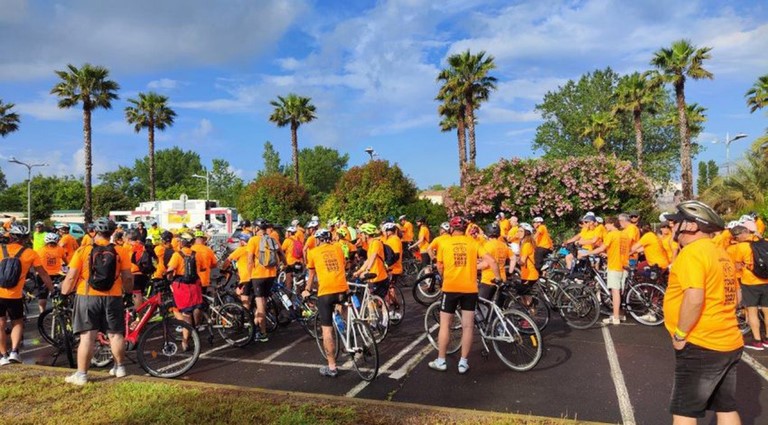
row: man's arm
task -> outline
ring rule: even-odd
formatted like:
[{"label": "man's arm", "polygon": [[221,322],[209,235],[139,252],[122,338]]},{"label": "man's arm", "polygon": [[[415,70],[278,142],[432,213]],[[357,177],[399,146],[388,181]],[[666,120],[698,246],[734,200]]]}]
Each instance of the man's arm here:
[{"label": "man's arm", "polygon": [[[683,294],[683,298],[679,312],[679,317],[677,329],[686,334],[688,334],[695,326],[700,318],[703,307],[705,294],[704,289],[698,288],[687,288]],[[685,341],[679,342],[673,341],[673,345],[675,349],[682,349],[686,343]]]},{"label": "man's arm", "polygon": [[80,270],[76,268],[70,267],[70,268],[61,285],[61,291],[64,295],[72,293],[76,290],[76,281],[79,276]]},{"label": "man's arm", "polygon": [[122,282],[123,291],[126,293],[131,293],[134,287],[133,282],[133,276],[129,270],[122,270],[120,274]]},{"label": "man's arm", "polygon": [[480,257],[481,261],[485,263],[486,267],[490,267],[494,274],[497,280],[501,280],[501,276],[499,266],[496,262],[491,255],[487,253]]},{"label": "man's arm", "polygon": [[35,266],[35,270],[38,275],[41,279],[48,290],[51,291],[53,290],[53,285],[51,280],[50,277],[45,269],[41,266]]}]

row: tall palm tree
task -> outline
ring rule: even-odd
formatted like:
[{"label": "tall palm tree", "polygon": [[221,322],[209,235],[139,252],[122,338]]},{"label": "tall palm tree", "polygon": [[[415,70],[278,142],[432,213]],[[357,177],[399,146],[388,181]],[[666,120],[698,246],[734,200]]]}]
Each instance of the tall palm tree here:
[{"label": "tall palm tree", "polygon": [[0,99],[0,137],[5,137],[9,134],[18,130],[18,126],[20,121],[19,115],[11,110],[16,106],[12,103],[3,103],[2,99]]},{"label": "tall palm tree", "polygon": [[443,81],[448,90],[455,91],[461,99],[465,109],[465,120],[469,142],[469,151],[468,164],[474,168],[476,159],[475,111],[483,101],[487,100],[491,91],[496,88],[496,78],[488,74],[495,68],[494,57],[483,51],[474,55],[468,50],[462,53],[449,56],[447,60],[449,67],[440,72],[437,78],[438,81]]},{"label": "tall palm tree", "polygon": [[460,186],[464,187],[464,171],[467,159],[466,131],[464,117],[464,107],[462,103],[457,100],[454,96],[445,100],[445,102],[438,107],[438,114],[444,118],[439,123],[441,131],[447,132],[455,129],[457,134],[458,150],[459,156]]},{"label": "tall palm tree", "polygon": [[[708,109],[696,103],[691,103],[686,105],[685,110],[685,115],[688,127],[690,138],[695,139],[704,129],[703,124],[707,121],[706,110]],[[679,126],[679,116],[676,111],[674,111],[662,119],[662,124],[666,126]]]},{"label": "tall palm tree", "polygon": [[303,97],[291,93],[284,97],[278,96],[278,99],[269,103],[275,108],[268,121],[274,122],[278,127],[283,127],[290,124],[291,134],[292,154],[292,158],[294,170],[294,182],[299,185],[298,141],[297,136],[297,131],[300,125],[304,123],[308,123],[317,118],[315,114],[316,108],[311,102],[311,98]]},{"label": "tall palm tree", "polygon": [[681,142],[681,169],[682,191],[685,199],[693,199],[691,141],[686,114],[685,91],[685,84],[687,77],[696,80],[705,78],[712,79],[714,75],[703,67],[703,62],[711,58],[710,47],[697,48],[688,40],[682,39],[672,43],[671,48],[662,48],[655,53],[650,63],[659,70],[658,76],[661,81],[672,84],[675,92],[679,123],[679,130]]},{"label": "tall palm tree", "polygon": [[750,90],[747,91],[745,95],[747,102],[747,104],[750,108],[750,112],[753,113],[757,110],[768,106],[768,74],[767,74],[760,77]]},{"label": "tall palm tree", "polygon": [[615,94],[615,102],[614,113],[631,113],[635,132],[635,138],[637,161],[637,166],[641,171],[643,167],[643,154],[644,148],[643,139],[642,112],[649,112],[653,113],[658,104],[658,100],[657,87],[649,81],[646,74],[635,73],[623,77],[619,80]]},{"label": "tall palm tree", "polygon": [[152,92],[148,93],[138,93],[138,99],[127,99],[133,106],[125,107],[125,113],[127,122],[134,125],[134,129],[138,134],[142,128],[148,128],[149,163],[150,201],[156,200],[155,163],[155,129],[162,131],[173,125],[176,114],[168,105],[168,97]]},{"label": "tall palm tree", "polygon": [[107,68],[86,63],[80,69],[72,65],[67,65],[67,70],[55,71],[60,80],[52,89],[50,93],[59,97],[58,108],[71,108],[82,103],[83,117],[84,149],[85,163],[85,191],[84,214],[86,223],[90,223],[92,219],[92,139],[91,118],[93,110],[100,108],[111,109],[112,101],[118,99],[119,84],[109,78],[109,72]]},{"label": "tall palm tree", "polygon": [[606,143],[605,140],[612,131],[616,129],[618,125],[618,121],[612,112],[598,112],[591,115],[588,122],[584,127],[582,133],[582,137],[591,137],[593,140],[593,144],[597,151],[601,152]]}]

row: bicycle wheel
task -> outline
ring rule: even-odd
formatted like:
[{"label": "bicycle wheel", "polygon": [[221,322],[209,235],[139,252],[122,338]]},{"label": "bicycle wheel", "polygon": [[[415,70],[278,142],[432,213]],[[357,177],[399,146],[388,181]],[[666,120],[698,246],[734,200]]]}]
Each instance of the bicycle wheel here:
[{"label": "bicycle wheel", "polygon": [[649,326],[656,326],[661,325],[664,321],[663,302],[665,291],[658,285],[647,283],[641,283],[633,286],[628,290],[625,299],[627,311],[635,320],[644,325]]},{"label": "bicycle wheel", "polygon": [[60,315],[55,315],[54,322],[54,334],[60,335],[60,341],[59,350],[65,354],[70,368],[76,368],[77,366],[73,350],[74,348],[74,337],[71,332],[71,329],[66,318]]},{"label": "bicycle wheel", "polygon": [[441,284],[439,276],[433,273],[428,273],[417,279],[412,288],[413,298],[422,305],[427,307],[434,302],[437,301],[441,294]]},{"label": "bicycle wheel", "polygon": [[[429,306],[425,314],[424,324],[428,339],[434,348],[438,350],[438,339],[440,324],[440,303],[436,302]],[[462,328],[461,323],[461,316],[458,311],[454,313],[449,334],[449,341],[447,349],[447,354],[452,354],[458,351],[461,347]]]},{"label": "bicycle wheel", "polygon": [[576,329],[586,329],[591,327],[598,321],[600,314],[600,304],[594,292],[588,286],[577,284],[571,284],[561,290],[557,303],[560,314],[569,326]]},{"label": "bicycle wheel", "polygon": [[49,344],[55,347],[59,347],[60,343],[58,334],[54,327],[55,315],[51,313],[54,311],[50,308],[45,310],[38,316],[37,323],[38,332],[43,339]]},{"label": "bicycle wheel", "polygon": [[271,297],[266,297],[266,313],[265,317],[266,325],[266,329],[267,333],[271,333],[277,330],[279,324],[278,317],[278,310],[273,301]]},{"label": "bicycle wheel", "polygon": [[549,323],[551,314],[549,306],[540,299],[538,295],[532,294],[530,296],[530,303],[526,305],[521,296],[516,296],[507,302],[504,308],[515,308],[525,312],[533,319],[540,331],[543,331]]},{"label": "bicycle wheel", "polygon": [[385,302],[381,297],[375,295],[371,295],[367,305],[361,306],[359,315],[361,320],[364,320],[368,325],[377,343],[381,343],[387,335],[390,323],[390,318],[389,311]]},{"label": "bicycle wheel", "polygon": [[532,318],[518,310],[510,309],[503,312],[501,317],[496,317],[491,325],[492,344],[497,355],[508,367],[516,371],[527,371],[536,366],[542,355],[542,342],[540,332]]},{"label": "bicycle wheel", "polygon": [[748,322],[746,308],[741,304],[739,304],[736,310],[736,315],[739,328],[740,332],[744,335],[749,335],[751,332],[751,327]]},{"label": "bicycle wheel", "polygon": [[137,348],[138,361],[142,368],[152,376],[166,378],[175,378],[185,373],[194,366],[200,355],[201,348],[199,335],[195,329],[188,323],[174,319],[166,318],[160,322],[153,324],[141,334]]},{"label": "bicycle wheel", "polygon": [[105,344],[102,343],[99,337],[97,337],[95,343],[94,354],[91,360],[91,364],[93,367],[102,368],[107,366],[113,361],[113,357],[109,343]]},{"label": "bicycle wheel", "polygon": [[229,345],[237,347],[244,347],[249,344],[252,340],[255,328],[251,314],[242,306],[235,304],[226,304],[220,307],[217,317],[216,323],[216,327],[220,335]]},{"label": "bicycle wheel", "polygon": [[314,296],[310,296],[305,299],[301,299],[299,295],[296,296],[299,297],[298,310],[300,316],[298,321],[302,328],[313,338],[316,336],[314,322],[315,324],[315,317],[317,314],[317,309],[316,304],[317,298]]},{"label": "bicycle wheel", "polygon": [[[318,348],[320,352],[324,359],[327,359],[323,341],[323,334],[321,325],[319,315],[315,315],[314,322],[315,335],[315,340]],[[334,342],[335,351],[334,352],[334,358],[337,360],[340,350],[339,336],[334,326],[332,328],[332,335]]]},{"label": "bicycle wheel", "polygon": [[391,326],[397,326],[403,321],[405,310],[405,301],[402,289],[396,285],[390,285],[388,297],[389,319]]},{"label": "bicycle wheel", "polygon": [[352,345],[350,355],[356,371],[361,378],[366,381],[371,381],[377,377],[379,366],[379,358],[377,344],[366,322],[356,319],[353,323],[350,345]]}]

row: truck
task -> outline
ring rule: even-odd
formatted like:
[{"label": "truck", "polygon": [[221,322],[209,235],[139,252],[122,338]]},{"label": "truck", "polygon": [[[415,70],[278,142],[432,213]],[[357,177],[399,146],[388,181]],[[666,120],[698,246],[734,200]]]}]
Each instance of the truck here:
[{"label": "truck", "polygon": [[144,222],[147,229],[152,222],[157,222],[160,228],[168,230],[177,229],[185,226],[191,228],[201,223],[209,233],[230,235],[240,224],[240,218],[236,208],[218,206],[217,200],[191,199],[182,194],[179,200],[166,200],[143,202],[134,210],[124,211],[110,211],[109,217],[116,222],[125,224],[129,227],[133,227],[137,222]]}]

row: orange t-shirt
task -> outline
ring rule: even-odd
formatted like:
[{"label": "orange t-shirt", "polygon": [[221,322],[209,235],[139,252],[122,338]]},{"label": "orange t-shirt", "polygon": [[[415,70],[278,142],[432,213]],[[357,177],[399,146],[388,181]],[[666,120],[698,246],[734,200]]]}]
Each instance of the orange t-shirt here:
[{"label": "orange t-shirt", "polygon": [[367,252],[367,258],[375,258],[369,271],[369,273],[374,273],[377,275],[369,282],[373,283],[380,282],[387,278],[387,273],[386,266],[384,262],[384,253],[383,242],[378,238],[373,239],[369,239],[369,242]]},{"label": "orange t-shirt", "polygon": [[477,293],[477,259],[486,254],[485,249],[477,243],[477,241],[471,237],[464,235],[456,235],[445,239],[440,245],[437,256],[437,262],[443,265],[443,291],[457,293]]},{"label": "orange t-shirt", "polygon": [[534,255],[535,251],[533,244],[529,242],[524,242],[520,248],[520,258],[525,260],[521,266],[521,279],[529,281],[539,279],[539,273],[535,267],[535,259]]},{"label": "orange t-shirt", "polygon": [[295,235],[296,238],[303,243],[304,243],[305,239],[305,234],[304,230],[300,229],[297,228]]},{"label": "orange t-shirt", "polygon": [[[507,233],[506,234],[506,238],[509,243],[518,243],[519,241],[517,234],[519,230],[519,226],[515,225],[516,226],[511,226]],[[538,231],[537,231],[535,236],[535,240],[539,239],[538,235]]]},{"label": "orange t-shirt", "polygon": [[[594,239],[598,237],[598,232],[597,228],[589,229],[585,225],[580,232],[580,236],[582,240],[590,240]],[[594,243],[586,244],[582,245],[583,248],[587,250],[593,250],[595,242]]]},{"label": "orange t-shirt", "polygon": [[307,239],[304,248],[307,252],[307,253],[312,249],[316,247],[317,243],[316,239],[314,235],[310,235]]},{"label": "orange t-shirt", "polygon": [[57,245],[53,247],[47,244],[36,251],[40,258],[43,267],[50,276],[53,276],[62,274],[62,266],[64,262],[65,253],[63,248]]},{"label": "orange t-shirt", "polygon": [[738,281],[735,276],[734,264],[725,252],[708,238],[702,238],[683,247],[671,268],[668,285],[664,299],[663,309],[665,320],[665,326],[671,335],[678,326],[679,316],[685,290],[693,288],[704,290],[705,297],[700,318],[688,334],[687,340],[695,345],[708,349],[723,352],[736,350],[743,346],[743,337],[739,330],[735,312],[737,304]]},{"label": "orange t-shirt", "polygon": [[625,267],[629,265],[629,252],[631,248],[627,237],[620,230],[614,230],[608,232],[603,243],[606,248],[607,262],[607,270],[612,271],[623,271]]},{"label": "orange t-shirt", "polygon": [[93,243],[93,239],[87,232],[83,237],[81,241],[81,246],[85,246],[92,245]]},{"label": "orange t-shirt", "polygon": [[185,256],[195,255],[196,266],[198,277],[202,275],[206,266],[207,256],[205,253],[196,251],[188,247],[184,247],[179,251],[175,251],[172,255],[168,263],[167,268],[168,271],[173,271],[174,278],[184,276],[184,259],[180,253],[181,251]]},{"label": "orange t-shirt", "polygon": [[[27,248],[22,253],[20,257],[21,267],[21,271],[19,280],[15,286],[11,288],[0,288],[0,298],[13,299],[22,299],[24,283],[30,267],[39,267],[43,265],[38,254],[32,248]],[[20,244],[14,243],[10,243],[6,245],[9,257],[17,254],[22,247]],[[5,258],[3,255],[0,249],[0,258]]]},{"label": "orange t-shirt", "polygon": [[[741,273],[741,284],[746,285],[760,285],[768,283],[768,279],[761,279],[753,274],[754,260],[753,252],[749,242],[741,242],[736,244],[731,257],[734,263],[738,264],[742,264]],[[753,236],[752,241],[758,240],[757,236]]]},{"label": "orange t-shirt", "polygon": [[236,263],[238,271],[239,283],[244,284],[250,282],[251,278],[248,272],[248,257],[249,255],[247,246],[240,246],[231,253],[228,257],[229,260],[237,262]]},{"label": "orange t-shirt", "polygon": [[647,232],[640,238],[638,242],[643,248],[646,260],[651,265],[655,265],[665,270],[669,265],[669,259],[660,239],[654,232]]},{"label": "orange t-shirt", "polygon": [[[737,263],[735,259],[737,255],[737,245],[739,244],[731,244],[726,250],[726,252],[731,260],[736,266],[736,262]],[[743,268],[744,267],[740,268],[737,267],[735,271],[735,275],[737,279],[741,282]]]},{"label": "orange t-shirt", "polygon": [[[277,266],[270,267],[266,267],[261,264],[259,260],[259,246],[262,237],[271,237],[267,235],[257,235],[250,238],[247,247],[249,255],[253,257],[253,267],[251,271],[251,279],[260,279],[273,277],[277,277]],[[269,257],[270,251],[265,249],[265,255]],[[266,261],[270,261],[268,257]]]},{"label": "orange t-shirt", "polygon": [[61,238],[59,242],[59,246],[60,246],[64,249],[66,262],[67,261],[71,260],[74,253],[79,247],[77,242],[74,237],[69,234],[64,234]]},{"label": "orange t-shirt", "polygon": [[393,234],[393,235],[387,238],[384,242],[393,250],[396,255],[400,255],[398,261],[390,267],[390,270],[393,275],[401,275],[403,272],[403,268],[402,261],[403,257],[402,252],[402,243],[399,237]]},{"label": "orange t-shirt", "polygon": [[[498,265],[502,281],[506,279],[506,269],[504,266],[506,262],[511,256],[511,250],[506,244],[497,239],[491,239],[484,243],[484,248],[487,253],[491,255]],[[481,275],[481,283],[491,285],[495,276],[491,268],[490,267],[482,270]]]},{"label": "orange t-shirt", "polygon": [[[123,292],[121,272],[126,271],[130,271],[131,265],[131,252],[123,247],[114,245],[117,256],[117,268],[115,281],[111,289],[107,291],[99,291],[92,288],[87,284],[90,274],[90,255],[93,249],[94,245],[89,245],[78,249],[73,256],[69,263],[69,268],[79,270],[79,276],[77,282],[77,295],[102,296],[122,296]],[[102,241],[94,241],[95,245],[105,246],[109,243]]]},{"label": "orange t-shirt", "polygon": [[418,247],[421,253],[425,253],[428,251],[430,238],[430,232],[428,226],[422,225],[419,229],[418,239],[422,240]]},{"label": "orange t-shirt", "polygon": [[269,236],[271,236],[274,240],[280,244],[280,237],[279,233],[275,230],[273,228],[273,230],[269,232]]},{"label": "orange t-shirt", "polygon": [[630,242],[630,246],[631,246],[638,242],[640,238],[640,232],[637,226],[629,222],[625,228],[621,230],[628,237]]},{"label": "orange t-shirt", "polygon": [[451,235],[443,234],[436,237],[430,242],[429,246],[429,250],[431,250],[437,253],[440,245],[443,241],[449,237]]},{"label": "orange t-shirt", "polygon": [[553,249],[553,242],[547,228],[544,224],[540,224],[537,229],[536,228],[534,239],[537,247],[548,249]]},{"label": "orange t-shirt", "polygon": [[499,221],[498,225],[499,223],[500,234],[502,238],[506,237],[511,228],[511,224],[509,220],[505,218],[505,219]]},{"label": "orange t-shirt", "polygon": [[757,234],[761,237],[764,235],[766,226],[762,218],[758,217],[755,221],[756,228]]},{"label": "orange t-shirt", "polygon": [[403,242],[412,243],[414,240],[414,229],[413,224],[408,221],[404,221],[406,222],[402,225],[402,240]]},{"label": "orange t-shirt", "polygon": [[722,248],[726,249],[730,246],[733,239],[732,235],[730,231],[726,229],[720,232],[712,238],[713,242]]},{"label": "orange t-shirt", "polygon": [[598,224],[595,228],[596,236],[598,240],[595,242],[595,246],[597,247],[602,245],[607,234],[607,230],[603,224]]},{"label": "orange t-shirt", "polygon": [[314,249],[307,256],[307,267],[316,271],[318,282],[318,296],[347,292],[349,288],[346,281],[344,255],[340,246],[336,244],[324,244]]},{"label": "orange t-shirt", "polygon": [[[167,271],[167,266],[165,263],[165,257],[166,249],[172,250],[172,248],[167,248],[162,244],[161,244],[154,247],[154,251],[157,258],[156,267],[155,273],[151,276],[155,279],[162,279],[165,275]],[[170,261],[170,258],[167,260]]]},{"label": "orange t-shirt", "polygon": [[290,266],[294,264],[303,260],[303,258],[297,258],[293,256],[294,244],[296,243],[295,236],[285,238],[281,247],[285,255],[286,259],[286,264]]},{"label": "orange t-shirt", "polygon": [[204,256],[205,260],[200,275],[201,282],[203,287],[207,287],[210,286],[211,280],[211,270],[219,265],[217,263],[217,258],[214,252],[211,248],[206,245],[195,243],[197,244],[193,244],[192,249],[197,252],[201,252]]}]

